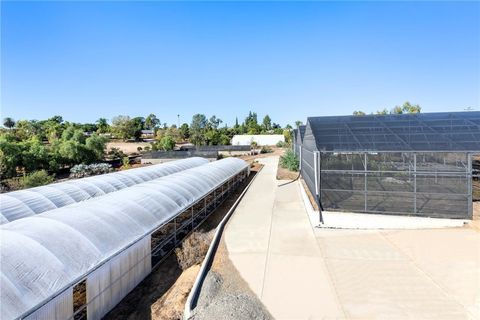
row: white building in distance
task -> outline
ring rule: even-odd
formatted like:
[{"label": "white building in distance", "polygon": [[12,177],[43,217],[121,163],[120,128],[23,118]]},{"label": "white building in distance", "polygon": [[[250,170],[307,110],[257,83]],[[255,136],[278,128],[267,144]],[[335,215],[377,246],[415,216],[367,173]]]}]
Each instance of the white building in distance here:
[{"label": "white building in distance", "polygon": [[258,146],[273,146],[277,144],[279,142],[285,142],[285,138],[284,135],[279,134],[281,135],[236,135],[232,137],[231,144],[234,145],[249,145],[253,142],[256,142]]}]

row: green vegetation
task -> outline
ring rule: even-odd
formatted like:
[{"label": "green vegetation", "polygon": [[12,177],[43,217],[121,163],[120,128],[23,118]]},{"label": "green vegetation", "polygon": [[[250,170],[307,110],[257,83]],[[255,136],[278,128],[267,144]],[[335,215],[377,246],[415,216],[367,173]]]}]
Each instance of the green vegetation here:
[{"label": "green vegetation", "polygon": [[45,170],[49,172],[55,172],[62,168],[71,166],[80,163],[90,163],[102,160],[107,139],[96,133],[91,133],[87,136],[85,129],[89,125],[64,122],[61,117],[57,116],[45,121],[31,121],[23,120],[19,121],[12,127],[0,133],[0,166],[2,179],[11,178],[23,173],[29,173],[40,170]]},{"label": "green vegetation", "polygon": [[[169,126],[152,113],[145,117],[130,117],[122,114],[111,119],[111,125],[106,118],[100,118],[94,123],[75,123],[66,121],[60,116],[54,116],[46,120],[15,120],[9,117],[4,118],[0,130],[0,177],[3,181],[7,179],[14,179],[19,182],[19,177],[43,170],[50,174],[55,174],[81,164],[88,165],[106,160],[117,159],[123,159],[127,156],[121,150],[112,148],[106,152],[106,144],[109,139],[133,140],[138,141],[144,138],[155,138],[149,147],[138,148],[138,152],[153,150],[173,150],[176,143],[190,142],[196,145],[228,145],[232,137],[237,134],[284,134],[288,143],[291,139],[291,126],[287,125],[284,129],[273,121],[267,114],[260,123],[255,112],[249,112],[244,121],[240,123],[237,118],[234,126],[229,127],[220,119],[214,115],[208,118],[203,114],[195,114],[190,124],[184,122],[179,128],[175,125]],[[88,173],[79,172],[77,176],[83,176]]]},{"label": "green vegetation", "polygon": [[170,151],[174,149],[175,145],[175,140],[170,136],[164,136],[160,141],[160,146],[162,150],[166,151]]},{"label": "green vegetation", "polygon": [[295,172],[299,170],[299,161],[292,150],[288,149],[289,150],[286,150],[285,154],[280,157],[280,163],[281,167],[285,168],[291,171],[295,171]]},{"label": "green vegetation", "polygon": [[262,146],[261,150],[260,151],[261,154],[272,153],[273,151],[273,149],[269,147],[265,146]]},{"label": "green vegetation", "polygon": [[130,159],[128,157],[124,157],[122,160],[122,165],[121,169],[124,170],[129,169],[131,168]]},{"label": "green vegetation", "polygon": [[[413,105],[410,102],[406,101],[402,106],[396,106],[390,110],[386,108],[385,109],[376,111],[375,114],[379,115],[396,114],[418,113],[422,112],[421,111],[421,107],[417,104]],[[362,111],[358,110],[353,112],[354,117],[355,116],[362,116],[366,115],[366,113]]]},{"label": "green vegetation", "polygon": [[21,179],[21,186],[24,188],[30,188],[45,185],[53,182],[54,180],[54,176],[50,175],[44,170],[39,170],[26,175],[26,176]]}]

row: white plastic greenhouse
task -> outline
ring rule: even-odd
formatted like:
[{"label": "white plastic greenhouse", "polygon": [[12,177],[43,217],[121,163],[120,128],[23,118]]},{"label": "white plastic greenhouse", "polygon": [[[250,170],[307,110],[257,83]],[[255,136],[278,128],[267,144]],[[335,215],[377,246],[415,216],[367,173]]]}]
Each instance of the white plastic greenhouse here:
[{"label": "white plastic greenhouse", "polygon": [[[1,268],[0,319],[26,318],[31,319],[100,319],[126,296],[152,270],[153,255],[163,250],[163,245],[172,239],[175,246],[182,229],[186,234],[195,227],[194,222],[204,219],[236,186],[248,176],[249,168],[245,161],[234,158],[227,158],[136,185],[95,198],[4,224],[0,228],[0,254]],[[173,223],[175,229],[164,229]],[[28,202],[26,197],[18,200]],[[182,221],[182,217],[192,217]]]},{"label": "white plastic greenhouse", "polygon": [[156,165],[96,176],[64,182],[23,190],[8,193],[0,195],[0,224],[2,224],[51,210],[123,189],[137,184],[145,182],[208,163],[207,159],[196,157]]}]

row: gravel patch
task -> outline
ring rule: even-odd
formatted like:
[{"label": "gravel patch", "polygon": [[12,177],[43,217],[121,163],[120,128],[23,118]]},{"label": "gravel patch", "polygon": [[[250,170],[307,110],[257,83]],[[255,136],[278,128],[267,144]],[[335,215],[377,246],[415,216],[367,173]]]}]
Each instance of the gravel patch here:
[{"label": "gravel patch", "polygon": [[227,320],[231,319],[239,320],[256,319],[265,320],[273,318],[259,299],[251,290],[234,267],[228,257],[225,245],[222,240],[217,250],[213,264],[203,283],[197,305],[190,319],[198,320],[223,319]]}]

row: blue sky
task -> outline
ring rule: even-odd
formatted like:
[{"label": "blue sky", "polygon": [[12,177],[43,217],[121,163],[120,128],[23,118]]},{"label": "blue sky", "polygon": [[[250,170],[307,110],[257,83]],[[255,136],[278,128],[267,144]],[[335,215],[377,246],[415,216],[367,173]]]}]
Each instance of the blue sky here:
[{"label": "blue sky", "polygon": [[42,119],[58,114],[71,121],[94,121],[100,117],[110,118],[116,115],[145,116],[153,111],[163,122],[176,123],[178,113],[182,122],[190,122],[193,113],[215,114],[231,126],[237,115],[241,121],[250,110],[256,111],[260,118],[267,114],[282,125],[311,116],[351,114],[353,110],[360,109],[369,112],[402,104],[405,100],[422,105],[424,112],[445,111],[460,111],[467,107],[480,108],[480,2],[304,2],[300,3],[244,2],[10,2],[1,1],[1,117],[10,116],[16,119]]}]

